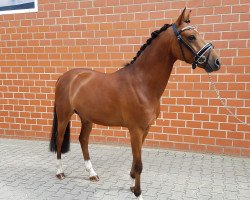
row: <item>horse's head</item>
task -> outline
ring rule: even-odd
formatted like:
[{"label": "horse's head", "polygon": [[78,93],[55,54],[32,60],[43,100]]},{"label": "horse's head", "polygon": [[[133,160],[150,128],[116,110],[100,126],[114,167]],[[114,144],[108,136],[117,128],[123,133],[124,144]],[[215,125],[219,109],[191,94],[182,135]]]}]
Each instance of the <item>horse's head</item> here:
[{"label": "horse's head", "polygon": [[174,42],[173,48],[173,53],[177,59],[179,59],[191,64],[194,70],[197,66],[203,68],[208,72],[216,71],[219,70],[221,65],[219,57],[213,48],[213,45],[204,41],[204,40],[194,26],[190,25],[190,15],[191,11],[187,12],[185,8],[180,15],[177,20],[172,26],[175,37]]}]

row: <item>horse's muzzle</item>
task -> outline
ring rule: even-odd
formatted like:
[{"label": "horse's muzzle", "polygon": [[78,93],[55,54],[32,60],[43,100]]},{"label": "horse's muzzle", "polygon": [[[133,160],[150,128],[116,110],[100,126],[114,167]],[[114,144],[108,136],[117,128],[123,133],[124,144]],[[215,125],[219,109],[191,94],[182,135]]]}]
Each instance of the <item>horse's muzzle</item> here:
[{"label": "horse's muzzle", "polygon": [[206,72],[211,73],[209,72],[218,71],[221,67],[221,63],[219,59],[217,59],[219,58],[215,59],[214,63],[207,63],[204,68]]}]

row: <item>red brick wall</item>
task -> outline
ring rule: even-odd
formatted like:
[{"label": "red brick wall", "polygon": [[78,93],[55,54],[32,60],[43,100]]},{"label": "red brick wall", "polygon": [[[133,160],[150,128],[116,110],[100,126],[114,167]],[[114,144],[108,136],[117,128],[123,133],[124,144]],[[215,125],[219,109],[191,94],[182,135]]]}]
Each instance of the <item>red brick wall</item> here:
[{"label": "red brick wall", "polygon": [[[198,29],[207,41],[212,41],[221,58],[223,65],[221,71],[212,74],[222,97],[227,99],[226,103],[237,116],[242,120],[250,123],[250,42],[249,37],[250,5],[248,0],[213,0],[205,1],[201,0],[179,1],[149,0],[102,0],[90,1],[50,0],[39,0],[39,12],[22,14],[6,15],[0,15],[0,108],[1,112],[0,125],[0,137],[39,139],[49,139],[51,129],[55,82],[62,73],[72,68],[85,67],[108,73],[115,71],[125,63],[131,60],[153,30],[158,29],[165,23],[172,23],[185,6],[192,11],[192,23],[197,25]],[[182,62],[177,62],[161,101],[161,113],[155,125],[151,128],[145,146],[180,149],[185,150],[233,154],[250,156],[250,127],[239,123],[232,117],[227,115],[226,111],[221,105],[215,93],[211,89],[207,74],[201,69],[192,70],[190,66]],[[129,135],[126,129],[118,127],[114,128],[95,126],[91,138],[92,142],[129,144]],[[74,116],[72,122],[73,139],[77,139],[80,129],[78,118]]]}]

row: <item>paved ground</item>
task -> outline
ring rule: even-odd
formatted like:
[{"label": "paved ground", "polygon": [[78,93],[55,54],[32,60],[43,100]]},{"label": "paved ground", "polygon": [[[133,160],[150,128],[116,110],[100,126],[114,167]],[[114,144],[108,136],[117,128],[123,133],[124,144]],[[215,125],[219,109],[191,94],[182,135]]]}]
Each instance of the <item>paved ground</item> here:
[{"label": "paved ground", "polygon": [[[129,190],[130,184],[130,179],[129,175],[131,160],[131,152],[130,148],[99,145],[91,145],[90,150],[93,165],[100,178],[100,182],[94,183],[88,180],[88,174],[85,170],[81,152],[79,144],[71,144],[71,151],[63,156],[63,161],[66,177],[67,178],[61,181],[55,178],[56,164],[55,154],[48,152],[48,142],[11,140],[5,139],[0,139],[0,200],[78,200],[127,200],[136,199]],[[142,176],[142,187],[144,200],[164,200],[168,199],[179,200],[183,199],[188,200],[195,199],[202,200],[211,199],[216,200],[231,199],[250,200],[250,158],[240,158],[207,154],[189,153],[174,151],[147,149],[143,149],[143,158],[144,170]]]}]

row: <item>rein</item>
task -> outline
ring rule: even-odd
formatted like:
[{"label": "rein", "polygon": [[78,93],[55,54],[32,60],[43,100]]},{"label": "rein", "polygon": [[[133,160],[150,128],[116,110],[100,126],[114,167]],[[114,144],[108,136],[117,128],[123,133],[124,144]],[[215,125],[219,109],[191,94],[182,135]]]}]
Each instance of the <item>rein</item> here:
[{"label": "rein", "polygon": [[[193,26],[188,26],[180,30],[177,29],[176,24],[172,24],[173,29],[178,41],[184,61],[188,63],[183,50],[183,44],[194,56],[194,61],[192,64],[192,68],[194,69],[196,68],[198,64],[204,64],[205,68],[206,67],[212,68],[208,65],[208,61],[210,56],[211,50],[213,47],[214,46],[210,43],[205,44],[196,54],[195,50],[187,43],[186,43],[184,39],[182,38],[181,33],[186,30],[195,29],[195,27]],[[209,50],[208,55],[206,58],[204,55]]]},{"label": "rein", "polygon": [[223,107],[227,110],[228,114],[232,116],[233,117],[242,124],[250,126],[250,124],[247,123],[243,121],[236,116],[236,114],[234,114],[226,104],[225,102],[220,95],[218,90],[217,90],[215,82],[212,80],[212,77],[210,73],[208,73],[208,74],[211,84],[212,85],[214,90],[217,95],[217,96],[221,103]]}]

